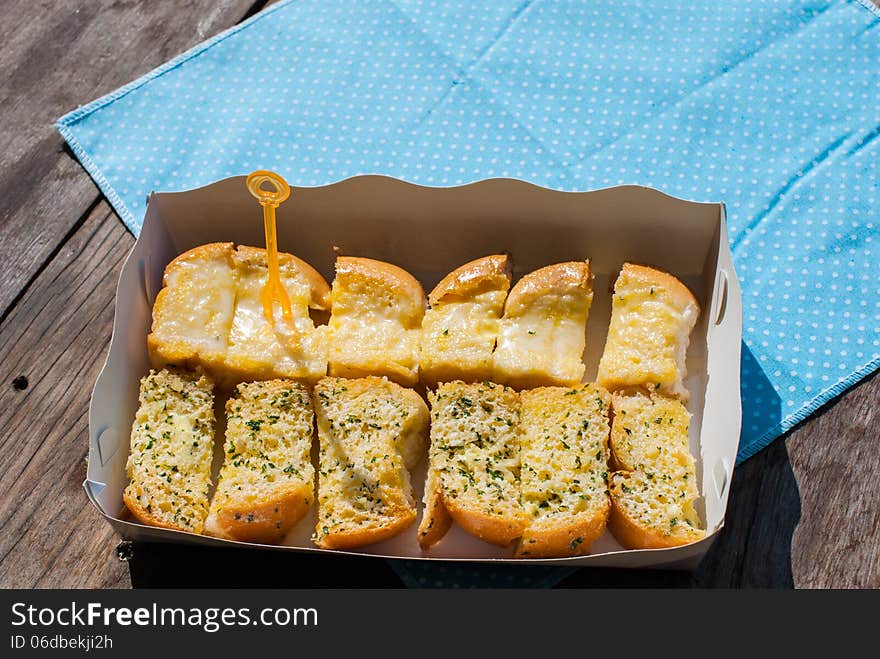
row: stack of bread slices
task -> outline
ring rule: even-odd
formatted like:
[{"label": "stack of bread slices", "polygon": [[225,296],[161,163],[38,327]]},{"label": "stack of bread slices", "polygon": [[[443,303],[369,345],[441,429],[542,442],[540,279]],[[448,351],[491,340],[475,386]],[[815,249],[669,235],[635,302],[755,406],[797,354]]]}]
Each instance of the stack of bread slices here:
[{"label": "stack of bread slices", "polygon": [[[314,543],[328,549],[350,549],[393,537],[419,520],[412,470],[429,454],[418,540],[425,552],[441,541],[453,523],[485,542],[513,547],[517,557],[560,557],[586,554],[608,525],[625,547],[665,547],[694,541],[703,535],[693,503],[698,496],[694,458],[689,454],[684,355],[700,309],[689,290],[668,273],[626,263],[616,281],[608,336],[596,384],[583,383],[585,329],[594,292],[589,260],[552,264],[525,275],[512,286],[511,257],[491,254],[451,271],[427,296],[416,278],[395,265],[366,258],[338,256],[332,287],[309,265],[291,255],[281,254],[282,281],[291,299],[292,316],[263,317],[260,293],[266,274],[265,251],[221,242],[189,250],[170,264],[154,308],[148,347],[155,369],[141,381],[140,407],[133,427],[125,503],[142,523],[249,542],[278,543],[315,507]],[[214,398],[229,391],[222,467],[212,490]]]}]

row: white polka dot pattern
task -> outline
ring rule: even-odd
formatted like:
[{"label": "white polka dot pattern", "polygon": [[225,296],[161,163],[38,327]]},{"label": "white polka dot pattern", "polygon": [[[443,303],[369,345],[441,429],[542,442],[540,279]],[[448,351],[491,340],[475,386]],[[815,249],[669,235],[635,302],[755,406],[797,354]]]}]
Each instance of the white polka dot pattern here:
[{"label": "white polka dot pattern", "polygon": [[828,399],[880,366],[880,120],[880,15],[867,0],[762,0],[716,3],[495,0],[482,6],[463,0],[401,0],[373,2],[302,0],[280,3],[126,87],[59,120],[59,129],[133,232],[138,232],[148,191],[186,189],[259,168],[277,169],[297,185],[319,185],[363,173],[381,173],[428,185],[449,186],[491,177],[515,177],[562,190],[585,190],[627,183],[644,184],[684,198],[726,201],[737,270],[744,292],[743,427],[739,458],[747,458]]}]

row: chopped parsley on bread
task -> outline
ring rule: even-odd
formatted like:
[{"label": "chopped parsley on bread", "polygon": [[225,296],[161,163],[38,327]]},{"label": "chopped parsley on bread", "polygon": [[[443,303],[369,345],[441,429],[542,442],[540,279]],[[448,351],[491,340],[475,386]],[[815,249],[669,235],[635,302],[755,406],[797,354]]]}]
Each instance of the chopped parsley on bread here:
[{"label": "chopped parsley on bread", "polygon": [[365,258],[339,256],[336,262],[336,274],[332,287],[331,298],[332,314],[329,321],[329,375],[354,378],[372,375],[384,376],[406,387],[418,382],[419,354],[419,339],[425,308],[425,295],[420,283],[406,271],[392,264]]},{"label": "chopped parsley on bread", "polygon": [[205,526],[205,533],[234,540],[263,543],[278,543],[305,516],[314,500],[314,468],[310,459],[313,434],[314,414],[310,396],[306,386],[290,380],[277,379],[239,384],[234,395],[226,403],[226,435],[224,447],[224,460]]},{"label": "chopped parsley on bread", "polygon": [[487,382],[469,384],[456,381],[439,385],[437,390],[429,393],[431,408],[431,440],[429,473],[428,498],[429,504],[420,526],[420,540],[424,548],[439,540],[443,534],[433,528],[447,526],[442,516],[446,514],[467,532],[489,543],[505,547],[521,536],[526,523],[526,516],[520,504],[520,446],[519,435],[520,400],[516,391],[506,386]]},{"label": "chopped parsley on bread", "polygon": [[598,383],[610,391],[628,387],[641,386],[662,393],[679,397],[687,402],[688,393],[683,384],[686,373],[685,359],[690,335],[700,313],[700,308],[695,297],[687,287],[670,274],[644,266],[625,263],[615,283],[610,324],[606,342],[598,370]]},{"label": "chopped parsley on bread", "polygon": [[417,516],[409,472],[419,461],[424,453],[430,420],[427,406],[419,395],[384,378],[369,377],[360,379],[324,378],[315,386],[315,399],[320,446],[318,488],[319,509],[314,541],[319,547],[331,549],[352,549],[393,537],[412,524]]},{"label": "chopped parsley on bread", "polygon": [[516,551],[517,557],[562,557],[589,554],[591,545],[605,530],[610,508],[608,489],[609,430],[610,394],[597,384],[585,384],[570,388],[544,387],[521,392],[520,435],[521,443],[521,500],[528,522]]},{"label": "chopped parsley on bread", "polygon": [[614,394],[612,398],[614,417],[611,434],[611,447],[615,471],[611,479],[612,510],[609,526],[617,540],[626,548],[641,549],[672,547],[690,543],[703,538],[705,534],[693,504],[699,496],[694,457],[689,453],[688,438],[689,414],[681,400],[660,394],[632,391]]},{"label": "chopped parsley on bread", "polygon": [[123,499],[127,508],[139,522],[153,526],[200,534],[207,515],[213,453],[214,419],[213,402],[213,382],[204,374],[166,368],[151,372],[140,381],[139,404],[131,432],[130,451],[126,467],[129,484],[124,490]]},{"label": "chopped parsley on bread", "polygon": [[584,375],[585,367],[582,358],[585,346],[585,329],[593,294],[589,261],[556,263],[523,276],[511,289],[506,300],[497,345],[493,357],[493,380],[519,389],[555,385],[565,386],[578,384]]}]

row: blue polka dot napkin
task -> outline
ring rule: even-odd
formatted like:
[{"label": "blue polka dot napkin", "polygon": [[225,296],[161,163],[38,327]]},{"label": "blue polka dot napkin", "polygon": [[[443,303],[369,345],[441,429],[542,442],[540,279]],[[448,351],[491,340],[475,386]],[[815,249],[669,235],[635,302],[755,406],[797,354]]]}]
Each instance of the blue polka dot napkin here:
[{"label": "blue polka dot napkin", "polygon": [[880,12],[867,0],[776,0],[714,3],[582,1],[300,0],[279,3],[126,86],[60,119],[57,127],[130,229],[139,232],[149,191],[183,190],[260,168],[276,169],[296,185],[319,185],[363,173],[381,173],[424,184],[448,186],[490,177],[516,177],[561,190],[585,190],[635,182],[687,199],[727,202],[731,245],[744,296],[743,421],[739,460],[749,457],[808,414],[880,366],[880,154]]}]

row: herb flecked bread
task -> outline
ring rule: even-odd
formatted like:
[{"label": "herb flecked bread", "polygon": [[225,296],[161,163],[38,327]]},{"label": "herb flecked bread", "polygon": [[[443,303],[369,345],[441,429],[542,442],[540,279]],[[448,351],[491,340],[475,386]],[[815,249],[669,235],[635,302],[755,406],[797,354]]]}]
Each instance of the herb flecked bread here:
[{"label": "herb flecked bread", "polygon": [[148,373],[140,382],[139,405],[131,432],[130,452],[126,467],[129,483],[123,494],[124,504],[136,519],[144,524],[201,534],[208,509],[214,431],[213,382],[205,375],[168,368]]},{"label": "herb flecked bread", "polygon": [[336,262],[336,275],[332,286],[331,299],[332,313],[329,323],[329,375],[354,378],[372,375],[384,376],[406,387],[418,382],[419,354],[419,340],[426,301],[421,284],[405,270],[391,264],[371,259],[339,256]]},{"label": "herb flecked bread", "polygon": [[511,263],[508,255],[492,255],[468,263],[456,269],[439,282],[429,295],[429,308],[425,314],[422,325],[420,357],[420,378],[423,383],[432,387],[441,382],[460,380],[471,382],[489,380],[492,374],[493,353],[498,335],[500,321],[511,278]]},{"label": "herb flecked bread", "polygon": [[511,289],[506,300],[496,349],[494,353],[493,380],[519,389],[555,385],[565,386],[579,384],[586,368],[582,360],[585,345],[585,329],[593,294],[589,261],[560,263],[541,268],[522,277]]},{"label": "herb flecked bread", "polygon": [[426,507],[419,529],[420,544],[425,548],[438,541],[448,527],[447,514],[467,532],[489,543],[505,547],[521,536],[526,524],[526,516],[520,504],[520,443],[518,433],[520,410],[519,394],[511,388],[489,382],[469,384],[458,381],[439,385],[436,391],[428,392],[431,409],[431,439],[429,474],[425,497]]},{"label": "herb flecked bread", "polygon": [[427,406],[419,395],[384,378],[368,377],[360,379],[323,378],[315,386],[315,399],[320,446],[318,488],[318,518],[314,540],[319,547],[334,549],[355,548],[392,537],[413,523],[417,516],[409,472],[419,461],[424,453],[430,420]]},{"label": "herb flecked bread", "polygon": [[642,386],[665,394],[677,396],[687,401],[689,395],[682,382],[686,374],[685,360],[690,334],[700,313],[699,305],[690,290],[676,278],[664,272],[649,267],[625,263],[615,283],[611,318],[606,342],[598,369],[598,383],[610,391],[629,387]]},{"label": "herb flecked bread", "polygon": [[614,415],[611,434],[611,447],[615,471],[611,479],[612,510],[609,526],[616,539],[626,548],[643,549],[672,547],[690,543],[703,538],[705,534],[693,505],[699,495],[695,471],[695,462],[688,445],[688,428],[690,416],[682,402],[676,398],[634,391],[612,395]]},{"label": "herb flecked bread", "polygon": [[588,554],[592,544],[605,530],[610,508],[608,480],[610,394],[597,384],[585,384],[573,388],[545,387],[521,392],[520,436],[521,440],[521,502],[529,521],[515,552],[518,557],[561,557]]},{"label": "herb flecked bread", "polygon": [[310,396],[306,387],[291,380],[275,380],[238,384],[235,395],[226,402],[226,439],[224,447],[224,461],[205,525],[205,534],[246,542],[277,543],[306,515],[314,499],[314,469],[310,457],[313,434],[314,414]]}]

